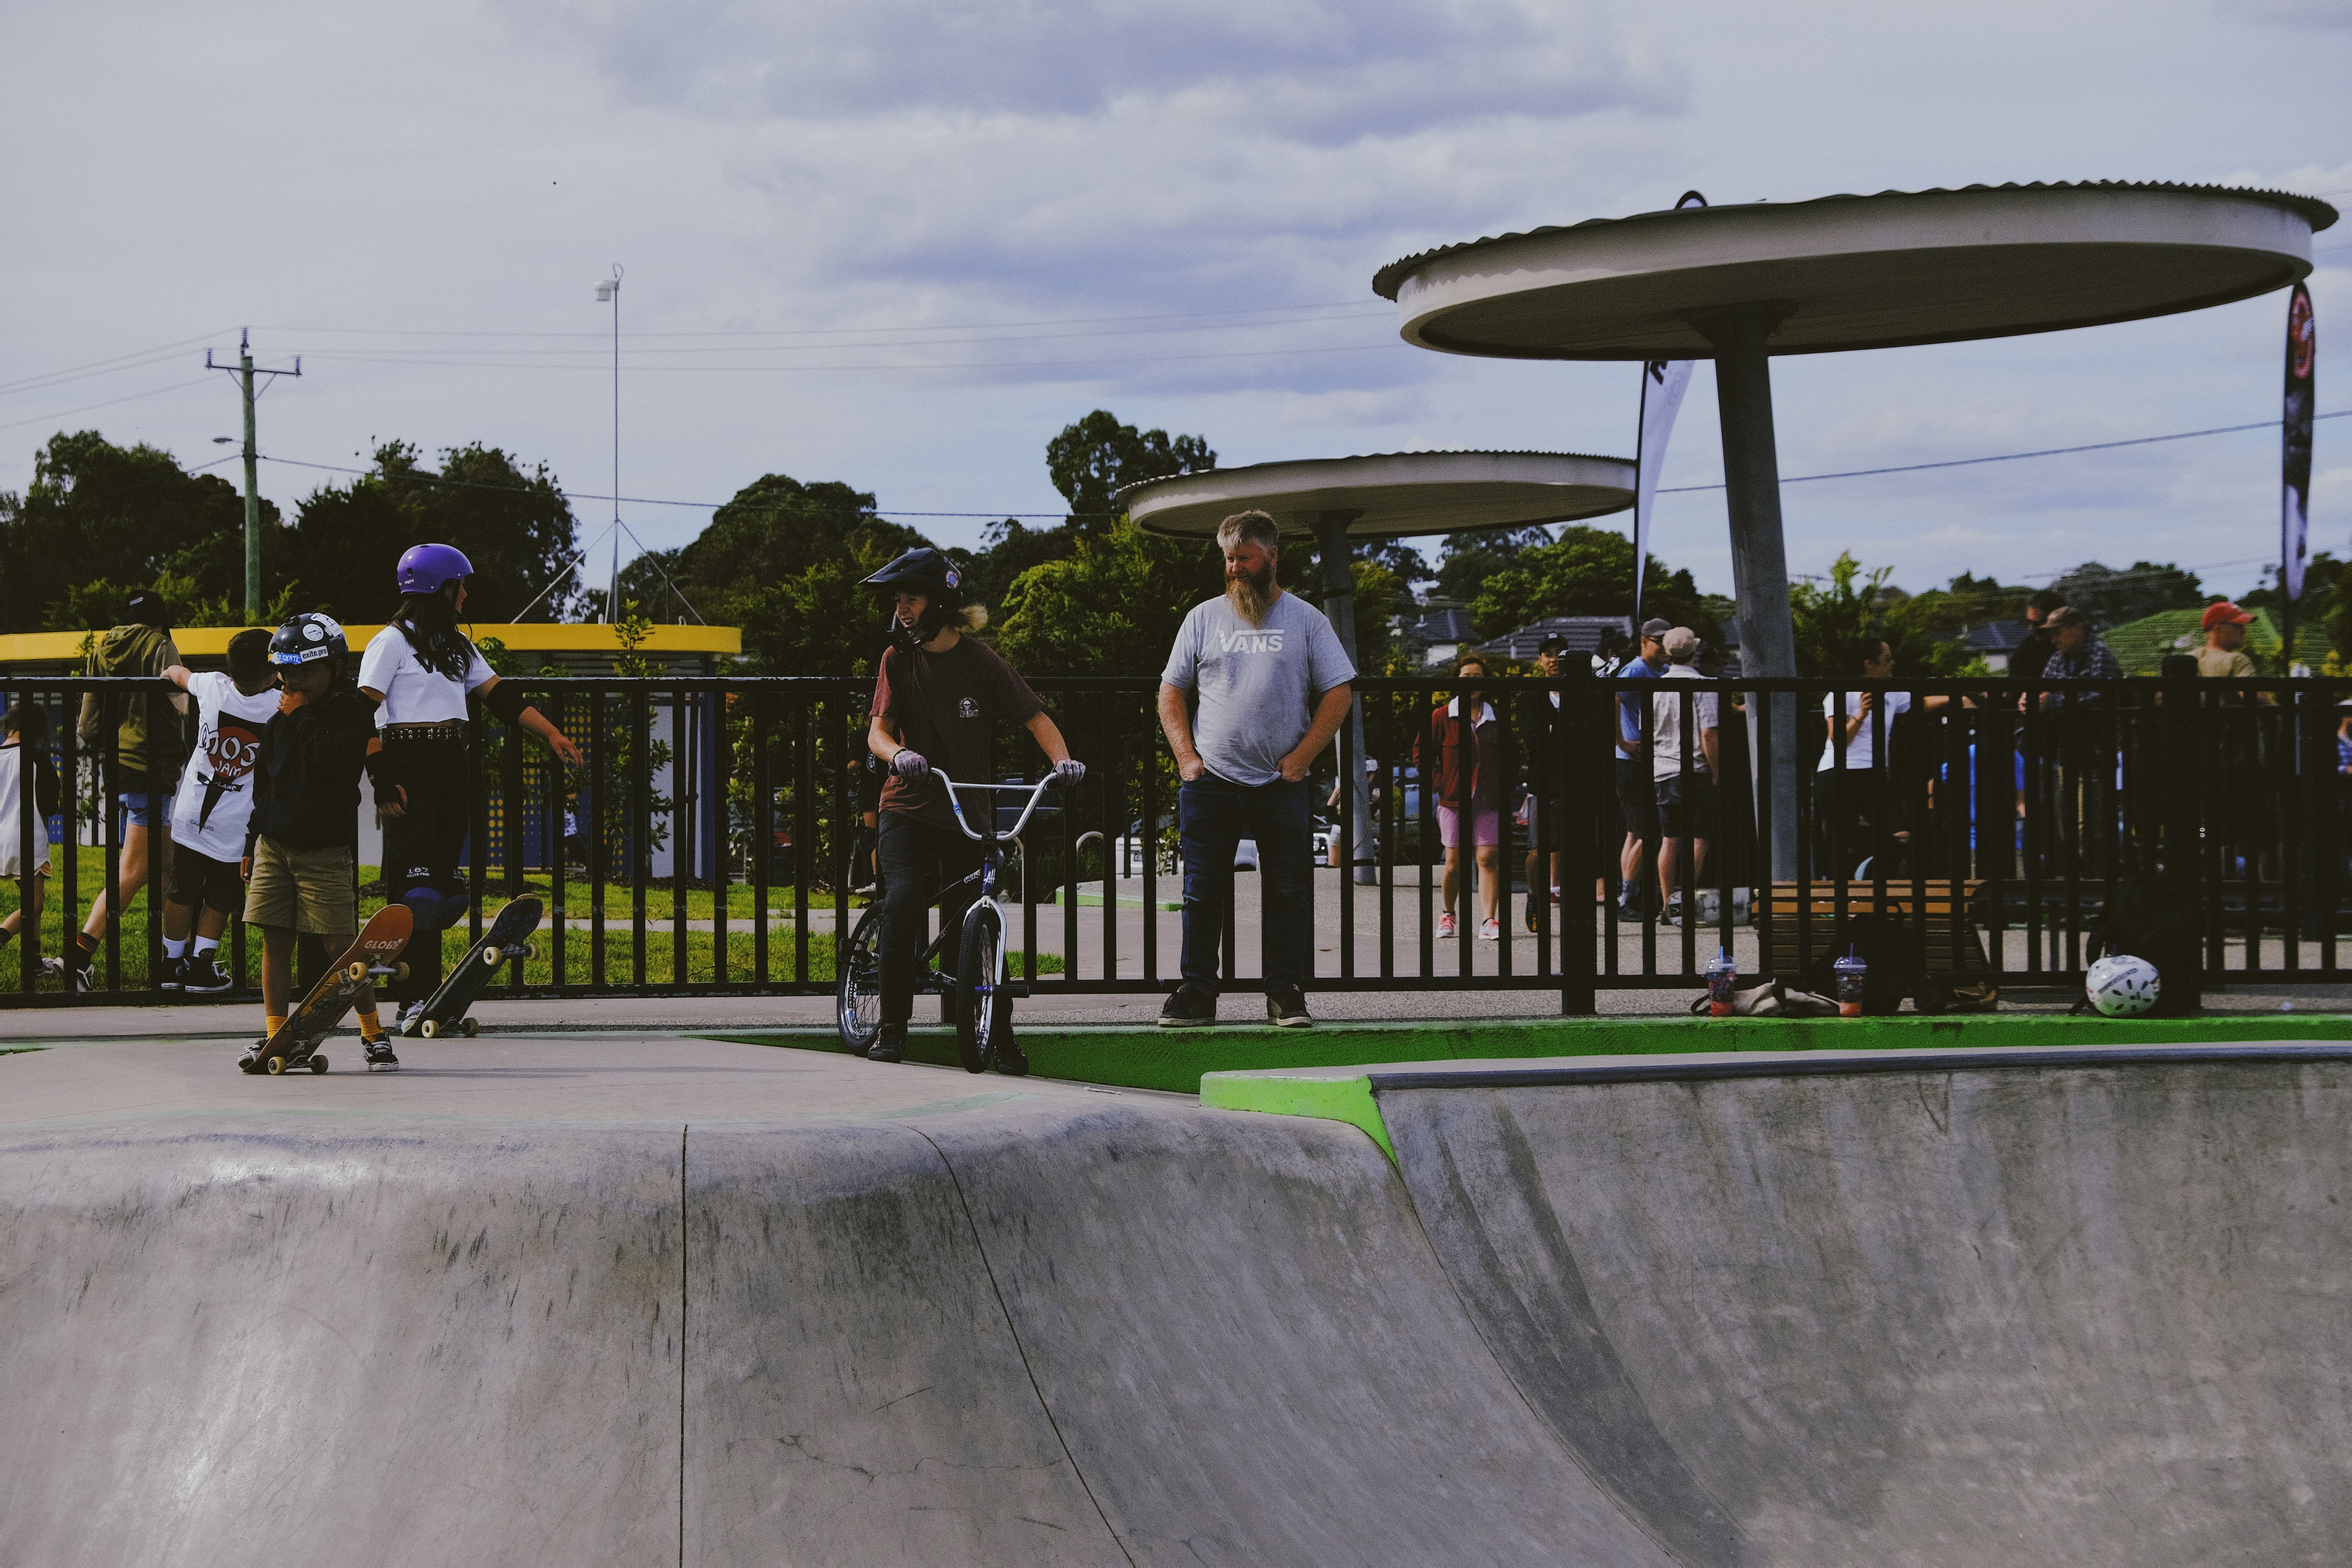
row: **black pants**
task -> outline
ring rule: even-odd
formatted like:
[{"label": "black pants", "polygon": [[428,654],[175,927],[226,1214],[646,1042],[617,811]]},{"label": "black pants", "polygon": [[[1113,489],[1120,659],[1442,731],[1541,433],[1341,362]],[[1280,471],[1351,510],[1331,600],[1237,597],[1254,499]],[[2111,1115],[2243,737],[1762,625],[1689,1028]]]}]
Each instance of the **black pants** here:
[{"label": "black pants", "polygon": [[[464,742],[455,740],[411,741],[387,741],[379,767],[384,784],[401,786],[407,798],[403,816],[383,818],[383,871],[389,902],[398,902],[415,887],[429,887],[444,896],[464,890],[457,862],[465,847],[470,815],[467,788],[467,766]],[[409,975],[394,985],[394,998],[403,1004],[429,997],[441,981],[443,970],[441,931],[418,931],[402,956]]]},{"label": "black pants", "polygon": [[943,956],[941,970],[953,969],[963,914],[978,892],[976,881],[950,887],[980,868],[982,847],[954,828],[939,826],[898,811],[880,813],[877,855],[883,885],[884,927],[881,944],[881,1024],[887,1029],[903,1030],[910,1018],[918,958],[924,948],[928,907],[947,888],[941,910],[942,929],[955,933]]}]

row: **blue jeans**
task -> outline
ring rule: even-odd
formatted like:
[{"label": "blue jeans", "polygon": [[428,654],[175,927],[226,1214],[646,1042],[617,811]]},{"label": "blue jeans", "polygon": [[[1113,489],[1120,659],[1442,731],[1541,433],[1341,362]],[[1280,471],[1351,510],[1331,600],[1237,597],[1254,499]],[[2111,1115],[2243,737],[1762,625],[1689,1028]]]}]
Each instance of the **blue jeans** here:
[{"label": "blue jeans", "polygon": [[1180,789],[1180,827],[1183,880],[1181,975],[1185,987],[1212,997],[1218,994],[1222,942],[1234,893],[1234,860],[1238,841],[1252,837],[1258,849],[1263,920],[1265,931],[1265,982],[1267,989],[1302,990],[1308,976],[1312,935],[1310,790],[1305,781],[1247,787],[1208,773]]}]

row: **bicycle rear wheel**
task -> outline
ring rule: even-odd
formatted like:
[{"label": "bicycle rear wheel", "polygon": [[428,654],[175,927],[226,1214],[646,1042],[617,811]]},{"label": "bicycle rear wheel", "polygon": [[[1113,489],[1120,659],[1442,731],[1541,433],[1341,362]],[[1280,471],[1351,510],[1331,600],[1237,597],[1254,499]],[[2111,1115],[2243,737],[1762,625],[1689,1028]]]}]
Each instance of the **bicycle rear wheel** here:
[{"label": "bicycle rear wheel", "polygon": [[958,1046],[961,1063],[968,1072],[977,1074],[988,1068],[992,1044],[1004,1037],[1010,1027],[1010,996],[997,984],[1003,935],[1001,916],[992,905],[978,902],[967,912],[963,922],[959,961],[954,982]]},{"label": "bicycle rear wheel", "polygon": [[884,909],[876,903],[864,911],[838,959],[837,1028],[845,1050],[861,1057],[879,1035],[881,1021],[881,963],[878,950],[884,926]]}]

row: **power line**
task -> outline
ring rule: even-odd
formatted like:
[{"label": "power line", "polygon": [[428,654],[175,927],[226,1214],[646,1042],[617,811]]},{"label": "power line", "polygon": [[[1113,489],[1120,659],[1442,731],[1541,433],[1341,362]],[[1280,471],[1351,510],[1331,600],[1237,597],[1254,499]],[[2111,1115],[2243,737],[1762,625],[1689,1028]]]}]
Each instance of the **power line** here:
[{"label": "power line", "polygon": [[[642,339],[677,338],[842,335],[845,333],[987,331],[1150,321],[1200,321],[1223,317],[1334,310],[1363,310],[1368,301],[1354,300],[1295,305],[1238,308],[1211,311],[1128,315],[969,323],[924,323],[904,327],[870,327],[765,329],[629,333],[625,336]],[[365,336],[514,338],[593,338],[601,341],[606,334],[563,331],[341,328],[338,327],[274,325],[256,330]],[[1366,314],[1391,315],[1391,307],[1383,306]]]},{"label": "power line", "polygon": [[[872,371],[960,372],[980,370],[1025,370],[1149,364],[1350,353],[1385,352],[1407,347],[1399,340],[1373,344],[1182,354],[1044,361],[940,361],[908,363],[788,364],[762,365],[640,365],[632,367],[636,374],[672,373],[695,374],[834,373]],[[308,357],[318,360],[342,360],[380,364],[402,364],[443,368],[486,368],[567,372],[602,369],[602,365],[583,360],[576,363],[556,364],[382,356],[331,349],[309,352]]]},{"label": "power line", "polygon": [[[1003,343],[1164,334],[1175,331],[1265,331],[1268,327],[1387,318],[1393,313],[1386,310],[1314,319],[1299,322],[1231,322],[1213,328],[1175,329],[1143,328],[978,337],[944,337],[803,343],[742,343],[704,346],[671,345],[621,349],[624,357],[666,355],[733,355],[761,353],[820,353],[865,348],[898,349],[922,346],[982,346]],[[535,349],[505,345],[484,349],[440,348],[430,352],[467,357],[458,363],[475,363],[492,355],[528,355],[541,361],[552,361],[555,356],[593,356],[598,367],[605,363],[605,351],[584,347]],[[323,352],[341,358],[384,361],[409,350],[331,347]]]},{"label": "power line", "polygon": [[177,352],[217,335],[210,332],[189,339],[0,384],[0,395],[6,395],[133,368],[175,356]]},{"label": "power line", "polygon": [[[1882,468],[1781,478],[1780,484],[1788,484],[1938,469],[2157,444],[2222,434],[2280,428],[2278,419],[2255,423],[2165,435],[1961,459],[1953,459]],[[1656,493],[1689,493],[1726,489],[1723,483],[1663,488]],[[2352,415],[2352,409],[2315,415],[2314,419],[2330,419]]]},{"label": "power line", "polygon": [[199,385],[208,384],[208,377],[178,383],[160,388],[43,415],[38,416],[0,424],[0,430],[11,429],[67,417],[79,414]]}]

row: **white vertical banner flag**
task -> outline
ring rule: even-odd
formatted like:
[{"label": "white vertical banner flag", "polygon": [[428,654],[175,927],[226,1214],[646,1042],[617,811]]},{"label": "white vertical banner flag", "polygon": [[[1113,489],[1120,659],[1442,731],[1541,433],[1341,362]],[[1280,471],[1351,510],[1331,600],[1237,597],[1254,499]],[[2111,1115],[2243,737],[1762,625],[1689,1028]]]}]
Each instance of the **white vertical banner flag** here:
[{"label": "white vertical banner flag", "polygon": [[1695,361],[1647,362],[1643,367],[1643,386],[1637,450],[1637,478],[1634,528],[1635,569],[1634,619],[1637,636],[1641,623],[1648,539],[1655,494],[1672,432]]}]

